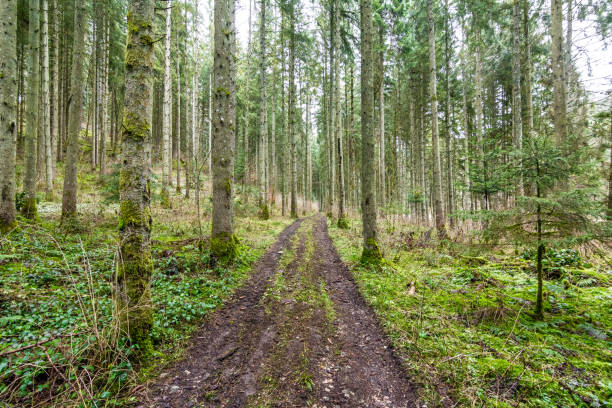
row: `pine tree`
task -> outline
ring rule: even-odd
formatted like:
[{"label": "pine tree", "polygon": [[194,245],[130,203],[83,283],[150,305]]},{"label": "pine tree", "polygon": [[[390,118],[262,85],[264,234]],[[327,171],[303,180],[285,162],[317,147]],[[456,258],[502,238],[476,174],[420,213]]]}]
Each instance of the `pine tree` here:
[{"label": "pine tree", "polygon": [[153,0],[129,0],[128,31],[125,62],[125,76],[124,118],[121,137],[121,155],[119,233],[120,235],[119,256],[115,281],[115,300],[121,328],[128,336],[132,345],[136,347],[135,358],[146,359],[152,354],[152,348],[150,334],[153,324],[153,313],[151,300],[150,281],[153,269],[150,245],[150,237],[152,222],[150,206],[151,183],[150,176],[151,133],[153,67]]},{"label": "pine tree", "polygon": [[362,194],[361,201],[362,213],[363,235],[364,242],[363,246],[362,261],[368,263],[379,263],[382,257],[378,242],[377,235],[375,188],[375,175],[374,162],[367,159],[374,156],[374,151],[373,108],[374,104],[373,97],[373,81],[372,10],[372,0],[360,0],[361,28],[361,112],[362,164],[361,174],[362,184]]},{"label": "pine tree", "polygon": [[233,192],[235,137],[235,100],[236,96],[235,73],[235,0],[217,0],[215,4],[214,20],[215,22],[213,88],[213,107],[215,114],[213,118],[213,138],[212,142],[213,176],[213,202],[211,248],[212,255],[219,260],[232,260],[236,253],[237,239],[234,234]]},{"label": "pine tree", "polygon": [[16,217],[15,194],[16,187],[15,172],[17,124],[17,112],[16,107],[18,86],[17,81],[17,0],[5,0],[0,8],[0,53],[3,59],[0,69],[0,233],[8,231],[14,226]]}]

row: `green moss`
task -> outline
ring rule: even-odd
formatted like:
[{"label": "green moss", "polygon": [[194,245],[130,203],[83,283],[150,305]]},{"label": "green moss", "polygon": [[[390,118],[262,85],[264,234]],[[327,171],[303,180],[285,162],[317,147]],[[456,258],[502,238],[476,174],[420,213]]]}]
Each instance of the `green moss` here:
[{"label": "green moss", "polygon": [[119,225],[118,226],[119,230],[123,230],[128,226],[138,226],[149,225],[151,220],[151,211],[148,207],[141,209],[133,202],[128,200],[123,200],[125,201],[121,201],[120,206]]},{"label": "green moss", "polygon": [[35,196],[30,196],[32,197],[25,197],[23,203],[21,210],[22,215],[26,218],[30,220],[33,220],[37,218],[37,213],[36,200]]},{"label": "green moss", "polygon": [[165,187],[163,187],[161,191],[160,196],[161,205],[162,207],[167,209],[171,208],[171,204],[169,198],[169,193],[167,188]]},{"label": "green moss", "polygon": [[340,219],[339,217],[337,224],[338,228],[343,229],[348,229],[350,226],[347,218],[345,217],[341,217]]},{"label": "green moss", "polygon": [[228,196],[231,196],[232,188],[232,183],[230,178],[228,177],[225,182],[225,189]]},{"label": "green moss", "polygon": [[238,238],[234,235],[230,235],[226,233],[222,233],[210,238],[211,253],[214,258],[219,261],[226,262],[231,262],[235,258],[239,242]]},{"label": "green moss", "polygon": [[149,134],[150,130],[150,127],[147,121],[143,120],[132,112],[130,112],[125,115],[123,123],[123,133],[125,138],[140,140],[145,140]]},{"label": "green moss", "polygon": [[264,220],[268,220],[270,217],[270,211],[268,206],[264,201],[264,203],[260,205],[260,211],[259,215],[260,219]]},{"label": "green moss", "polygon": [[361,264],[372,264],[379,265],[382,259],[382,254],[380,250],[379,246],[376,240],[370,237],[366,242],[366,244],[363,249],[361,257]]}]

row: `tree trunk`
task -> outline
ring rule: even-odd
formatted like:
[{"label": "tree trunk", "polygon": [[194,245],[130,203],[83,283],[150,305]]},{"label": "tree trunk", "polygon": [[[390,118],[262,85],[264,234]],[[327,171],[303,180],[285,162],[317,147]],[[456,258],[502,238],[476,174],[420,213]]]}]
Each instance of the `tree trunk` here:
[{"label": "tree trunk", "polygon": [[171,61],[171,2],[168,2],[166,12],[166,29],[164,63],[164,89],[163,104],[162,147],[162,176],[161,199],[162,207],[170,208],[169,193],[169,186],[171,182],[172,168],[171,135],[172,94]]},{"label": "tree trunk", "polygon": [[461,64],[462,86],[463,125],[464,138],[463,141],[463,168],[464,166],[463,180],[464,188],[462,196],[462,206],[464,211],[470,211],[472,206],[470,187],[470,145],[469,141],[470,137],[468,111],[468,92],[467,88],[468,82],[466,65],[466,59],[465,55],[467,51],[465,48],[466,29],[462,21],[462,31],[464,40],[463,40],[461,52]]},{"label": "tree trunk", "polygon": [[524,93],[526,101],[527,118],[526,125],[526,136],[530,138],[534,123],[534,115],[532,94],[531,85],[531,73],[532,69],[531,62],[531,47],[530,32],[529,9],[529,0],[523,0],[523,47],[525,54],[524,79]]},{"label": "tree trunk", "polygon": [[386,185],[385,146],[385,106],[384,83],[385,79],[384,64],[384,29],[382,23],[378,26],[379,44],[380,50],[378,54],[378,74],[381,76],[378,84],[378,112],[379,116],[378,125],[379,126],[378,133],[379,154],[378,161],[379,186],[378,208],[379,210],[386,205]]},{"label": "tree trunk", "polygon": [[297,145],[295,125],[296,96],[295,73],[295,16],[294,3],[289,3],[290,11],[289,22],[290,26],[289,63],[289,133],[291,144],[291,192],[290,211],[291,217],[298,218],[297,197]]},{"label": "tree trunk", "polygon": [[435,31],[432,6],[432,0],[428,0],[427,6],[429,33],[429,57],[430,89],[432,124],[432,149],[433,171],[433,181],[432,185],[434,210],[435,216],[435,223],[439,238],[444,238],[446,234],[444,216],[442,205],[442,185],[438,122],[438,111],[437,90],[436,67],[435,44]]},{"label": "tree trunk", "polygon": [[563,49],[562,16],[562,0],[551,0],[551,27],[550,31],[551,39],[551,51],[553,83],[553,111],[554,133],[557,145],[561,146],[567,139],[566,97],[566,86],[564,69],[565,65],[565,55]]},{"label": "tree trunk", "polygon": [[50,97],[49,86],[50,82],[49,67],[49,47],[48,0],[42,0],[42,18],[41,22],[42,30],[42,36],[41,53],[42,51],[41,78],[42,106],[41,109],[42,115],[41,119],[42,139],[44,143],[44,166],[45,192],[47,201],[52,201],[53,197],[53,170],[52,159],[53,153],[51,137],[50,120]]},{"label": "tree trunk", "polygon": [[24,145],[25,157],[25,168],[23,185],[24,201],[22,208],[22,213],[26,218],[33,219],[37,216],[36,202],[37,160],[38,122],[39,80],[39,0],[30,0],[29,5],[30,10],[29,15],[29,66],[30,72],[28,78],[28,94],[26,100],[26,110],[27,120],[25,141]]},{"label": "tree trunk", "polygon": [[152,221],[150,205],[150,168],[152,101],[154,69],[153,64],[154,48],[152,39],[154,10],[153,0],[129,0],[128,33],[127,39],[124,107],[125,111],[121,143],[120,206],[119,222],[120,244],[116,280],[116,305],[122,329],[127,333],[131,342],[136,348],[136,358],[145,359],[153,352],[150,335],[153,324],[153,315],[150,286],[153,265],[150,246],[150,237]]},{"label": "tree trunk", "polygon": [[179,62],[179,58],[177,58],[176,65],[177,87],[177,101],[176,106],[177,106],[176,129],[176,194],[179,195],[181,194],[181,178],[180,174],[181,154],[182,130],[181,115],[182,110],[181,107],[181,79]]},{"label": "tree trunk", "polygon": [[57,173],[57,150],[60,145],[59,128],[59,118],[61,110],[59,104],[60,83],[59,72],[60,59],[59,58],[59,32],[60,26],[58,2],[57,0],[52,0],[53,6],[53,62],[51,72],[51,78],[53,91],[51,95],[51,133],[50,138],[52,145],[52,175],[54,180]]},{"label": "tree trunk", "polygon": [[362,163],[361,175],[362,183],[362,195],[361,200],[363,232],[363,242],[362,262],[380,263],[382,256],[377,239],[376,206],[375,197],[375,174],[374,161],[367,159],[375,156],[375,144],[373,126],[373,78],[372,11],[372,0],[360,0],[361,27],[361,111]]},{"label": "tree trunk", "polygon": [[234,157],[235,141],[235,105],[236,101],[235,68],[235,0],[216,0],[214,7],[215,34],[214,39],[214,100],[213,104],[215,112],[213,124],[213,202],[211,248],[212,255],[217,259],[224,260],[232,260],[235,254],[236,240],[234,235],[233,202]]},{"label": "tree trunk", "polygon": [[[513,44],[512,67],[512,106],[513,128],[513,147],[516,152],[521,152],[522,148],[522,128],[523,130],[522,117],[521,86],[520,42],[520,27],[519,0],[514,0],[513,9]],[[516,181],[515,197],[523,195],[523,187],[522,178]],[[520,169],[521,162],[515,163]]]},{"label": "tree trunk", "polygon": [[[475,86],[474,105],[475,115],[474,132],[476,136],[477,152],[477,159],[483,166],[483,171],[486,171],[486,164],[484,159],[483,120],[483,94],[482,84],[480,44],[480,33],[479,28],[476,28],[476,33],[475,66]],[[480,200],[480,209],[486,209],[486,199],[481,195]],[[475,18],[473,20],[476,27],[478,27]]]},{"label": "tree trunk", "polygon": [[[106,149],[107,127],[107,108],[108,98],[107,93],[108,73],[109,36],[107,31],[108,19],[104,13],[104,17],[102,20],[102,41],[101,50],[102,54],[101,58],[100,99],[100,108],[99,112],[100,118],[100,127],[99,138],[98,157],[99,171],[102,178],[106,173]],[[102,4],[104,8],[105,3]]]},{"label": "tree trunk", "polygon": [[0,233],[6,232],[14,227],[16,218],[15,197],[16,182],[15,177],[17,121],[16,109],[18,84],[17,77],[17,35],[17,0],[5,0],[0,8],[0,53],[3,57],[0,79]]},{"label": "tree trunk", "polygon": [[267,151],[266,147],[268,136],[267,111],[266,67],[266,0],[261,0],[260,37],[260,90],[261,94],[260,111],[260,116],[259,120],[260,124],[259,139],[259,195],[260,217],[266,221],[269,217],[269,210],[268,206],[266,182],[267,182],[266,173]]},{"label": "tree trunk", "polygon": [[74,33],[73,40],[72,77],[67,143],[67,149],[65,163],[65,171],[62,202],[62,221],[68,221],[75,218],[77,214],[77,184],[78,164],[80,155],[79,138],[83,100],[84,70],[83,63],[85,56],[86,14],[86,5],[82,2],[78,2],[75,11]]}]

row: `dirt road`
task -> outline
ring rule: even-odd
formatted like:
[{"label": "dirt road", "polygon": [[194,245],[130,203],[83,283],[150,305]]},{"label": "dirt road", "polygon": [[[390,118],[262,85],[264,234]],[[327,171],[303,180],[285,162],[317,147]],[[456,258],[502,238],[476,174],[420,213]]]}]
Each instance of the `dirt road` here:
[{"label": "dirt road", "polygon": [[365,304],[347,268],[340,259],[328,234],[325,218],[320,215],[303,220],[299,220],[286,229],[257,265],[251,279],[224,308],[213,314],[195,336],[184,358],[162,373],[157,382],[150,385],[141,399],[141,407],[175,408],[184,407],[301,407],[400,408],[416,406],[414,389],[391,350],[372,310]]}]

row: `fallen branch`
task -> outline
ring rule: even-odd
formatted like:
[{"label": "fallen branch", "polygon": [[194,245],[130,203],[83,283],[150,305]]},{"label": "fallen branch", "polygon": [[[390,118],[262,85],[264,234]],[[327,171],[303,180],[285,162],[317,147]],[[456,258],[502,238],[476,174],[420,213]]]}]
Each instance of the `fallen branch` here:
[{"label": "fallen branch", "polygon": [[66,334],[55,336],[45,340],[42,340],[36,343],[11,350],[5,351],[0,354],[0,358],[13,354],[21,352],[30,349],[35,348],[57,339],[76,336],[82,333],[72,333],[70,334]]}]

